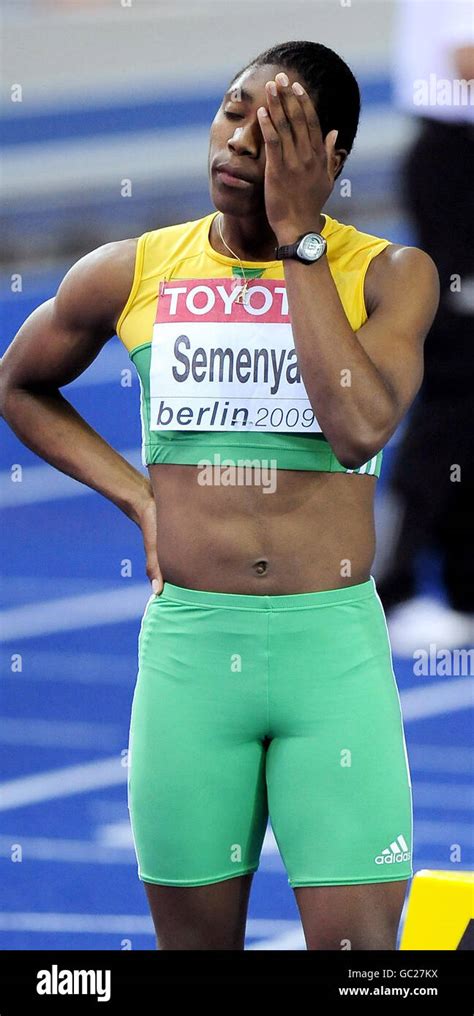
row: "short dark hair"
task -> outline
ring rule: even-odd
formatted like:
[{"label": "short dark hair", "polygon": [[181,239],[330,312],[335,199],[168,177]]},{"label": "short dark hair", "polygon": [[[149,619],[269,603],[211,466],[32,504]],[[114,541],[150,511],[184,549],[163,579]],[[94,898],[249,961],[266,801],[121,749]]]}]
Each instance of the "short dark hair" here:
[{"label": "short dark hair", "polygon": [[320,121],[323,138],[331,130],[338,129],[337,147],[345,149],[349,153],[352,148],[358,125],[360,112],[360,93],[358,84],[351,70],[341,57],[334,51],[322,44],[309,41],[291,41],[271,47],[261,53],[232,77],[230,88],[245,70],[269,64],[278,65],[296,71],[303,81],[314,104]]}]

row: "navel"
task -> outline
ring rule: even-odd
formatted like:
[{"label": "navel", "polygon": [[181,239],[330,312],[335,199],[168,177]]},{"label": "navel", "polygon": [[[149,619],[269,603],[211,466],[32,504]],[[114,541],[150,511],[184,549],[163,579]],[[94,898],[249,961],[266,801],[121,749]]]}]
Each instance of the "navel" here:
[{"label": "navel", "polygon": [[268,561],[265,559],[259,559],[253,566],[253,567],[257,574],[262,575],[266,574],[268,569]]}]

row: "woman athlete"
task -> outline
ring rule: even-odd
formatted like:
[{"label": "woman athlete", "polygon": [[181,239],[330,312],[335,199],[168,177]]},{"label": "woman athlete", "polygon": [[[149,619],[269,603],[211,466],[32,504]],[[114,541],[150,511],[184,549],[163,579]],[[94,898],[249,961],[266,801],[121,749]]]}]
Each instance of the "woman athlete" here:
[{"label": "woman athlete", "polygon": [[[269,817],[300,912],[308,949],[393,949],[407,882],[412,872],[412,801],[403,727],[383,610],[370,572],[374,554],[373,497],[383,449],[410,406],[422,381],[422,345],[438,304],[438,279],[434,264],[424,252],[363,233],[322,213],[351,148],[358,124],[360,91],[350,69],[332,50],[310,42],[290,42],[262,53],[233,78],[210,128],[209,169],[213,214],[100,247],[79,260],[66,275],[55,296],[28,317],[3,358],[1,398],[2,414],[23,443],[48,462],[107,497],[141,528],[152,589],[140,626],[138,674],[131,715],[128,799],[135,849],[161,949],[243,950],[249,892]],[[65,400],[59,389],[79,376],[117,332],[140,376],[144,476],[112,449]]]}]

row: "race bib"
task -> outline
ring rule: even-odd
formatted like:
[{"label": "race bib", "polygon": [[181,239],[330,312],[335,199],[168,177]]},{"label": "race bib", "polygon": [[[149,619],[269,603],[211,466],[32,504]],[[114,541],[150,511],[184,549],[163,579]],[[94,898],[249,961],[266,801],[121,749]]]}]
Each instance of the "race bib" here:
[{"label": "race bib", "polygon": [[312,409],[299,370],[288,311],[286,288],[283,281],[255,279],[247,283],[246,303],[235,303],[243,285],[241,279],[230,278],[165,281],[161,286],[153,332],[150,371],[150,430],[223,430],[299,432],[321,432],[320,427]]}]

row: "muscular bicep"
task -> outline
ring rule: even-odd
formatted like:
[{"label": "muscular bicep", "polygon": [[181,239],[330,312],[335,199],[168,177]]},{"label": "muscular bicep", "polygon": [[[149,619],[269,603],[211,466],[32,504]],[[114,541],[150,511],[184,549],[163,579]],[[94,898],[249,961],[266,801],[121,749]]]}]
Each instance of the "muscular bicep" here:
[{"label": "muscular bicep", "polygon": [[93,361],[109,336],[101,330],[75,322],[62,319],[58,312],[55,297],[36,308],[23,324],[2,359],[2,373],[8,378],[8,386],[20,388],[48,387],[58,388],[69,383],[79,376]]},{"label": "muscular bicep", "polygon": [[27,388],[56,389],[73,381],[92,363],[104,345],[115,333],[115,324],[127,299],[133,279],[135,240],[106,245],[87,255],[75,264],[65,276],[55,296],[36,308],[25,321],[4,354],[1,364],[2,386],[10,388]]},{"label": "muscular bicep", "polygon": [[371,308],[368,320],[356,333],[361,344],[378,371],[393,399],[394,409],[393,431],[409,407],[423,382],[423,351],[424,341],[433,321],[439,303],[439,281],[436,266],[429,256],[417,248],[392,246],[371,262],[372,275],[366,287],[366,296]]}]

